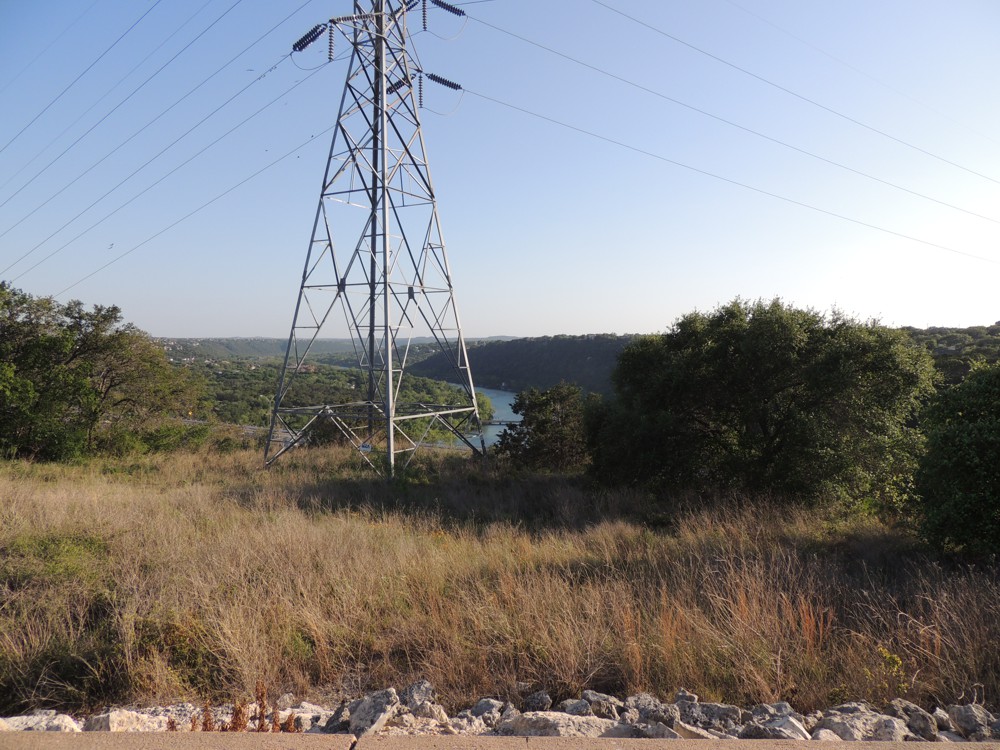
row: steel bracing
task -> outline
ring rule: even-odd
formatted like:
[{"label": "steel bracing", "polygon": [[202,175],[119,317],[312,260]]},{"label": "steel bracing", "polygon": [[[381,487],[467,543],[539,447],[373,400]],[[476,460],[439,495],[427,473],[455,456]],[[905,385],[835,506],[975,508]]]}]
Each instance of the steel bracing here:
[{"label": "steel bracing", "polygon": [[[441,443],[444,433],[479,453],[485,452],[475,390],[462,332],[430,174],[415,92],[418,71],[407,49],[407,11],[418,4],[387,0],[354,1],[353,15],[330,19],[329,29],[349,37],[352,53],[303,272],[284,364],[278,383],[265,452],[267,465],[308,438],[321,425],[350,442],[375,469],[389,474],[409,461],[420,444]],[[311,367],[306,358],[321,332],[332,339],[339,324],[347,324],[339,333],[351,339],[361,378],[355,400],[348,403],[318,403],[297,386]],[[405,398],[404,377],[414,337],[428,337],[454,365],[455,403],[415,403]]]}]

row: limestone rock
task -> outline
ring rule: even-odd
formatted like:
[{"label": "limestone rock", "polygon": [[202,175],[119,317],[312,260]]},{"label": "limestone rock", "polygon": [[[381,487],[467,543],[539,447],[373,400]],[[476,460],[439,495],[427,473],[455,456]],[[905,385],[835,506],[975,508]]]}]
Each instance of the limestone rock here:
[{"label": "limestone rock", "polygon": [[14,731],[12,727],[8,724],[6,720],[0,718],[0,732],[10,731]]},{"label": "limestone rock", "polygon": [[641,725],[639,728],[644,737],[652,739],[681,739],[681,735],[661,722],[655,722],[654,724],[648,725]]},{"label": "limestone rock", "polygon": [[282,695],[275,701],[275,707],[280,711],[290,710],[295,704],[296,702],[294,694],[289,692]]},{"label": "limestone rock", "polygon": [[917,736],[929,741],[933,741],[937,734],[938,728],[937,723],[932,715],[915,704],[898,698],[891,701],[884,711],[887,715],[899,718],[905,721],[909,730]]},{"label": "limestone rock", "polygon": [[690,692],[683,688],[681,688],[676,693],[674,703],[688,702],[697,703],[699,699],[697,695]]},{"label": "limestone rock", "polygon": [[489,698],[483,698],[474,705],[470,712],[472,717],[481,719],[487,727],[493,728],[499,723],[502,714],[505,708],[505,704],[501,701]]},{"label": "limestone rock", "polygon": [[589,703],[583,700],[566,699],[556,706],[556,710],[568,714],[575,716],[592,716],[593,712]]},{"label": "limestone rock", "polygon": [[525,711],[532,712],[543,712],[547,711],[552,707],[553,701],[549,694],[542,689],[525,697],[523,703]]},{"label": "limestone rock", "polygon": [[789,715],[779,716],[764,724],[755,723],[747,724],[738,734],[739,739],[801,740],[810,740],[811,736],[801,722]]},{"label": "limestone rock", "polygon": [[63,714],[57,714],[54,710],[47,711],[39,711],[27,716],[8,717],[5,722],[15,731],[41,731],[64,732],[82,732],[80,725],[70,716]]},{"label": "limestone rock", "polygon": [[[647,693],[640,693],[626,699],[625,703],[626,707],[625,712],[620,712],[620,718],[624,719],[632,723],[638,722],[652,724],[659,722],[671,727],[675,722],[680,720],[680,710],[676,704],[664,704],[653,696]],[[638,714],[638,719],[632,719],[631,713],[634,709]],[[627,720],[625,713],[630,714]]]},{"label": "limestone rock", "polygon": [[932,711],[932,716],[935,720],[938,730],[954,732],[955,728],[947,712],[939,706]]},{"label": "limestone rock", "polygon": [[682,721],[678,720],[674,722],[672,729],[683,739],[713,739],[718,737],[704,729],[687,724]]},{"label": "limestone rock", "polygon": [[742,710],[737,706],[713,703],[699,703],[687,701],[682,701],[675,704],[680,714],[680,720],[685,723],[703,728],[709,728],[724,732],[728,732],[740,724]]},{"label": "limestone rock", "polygon": [[817,728],[831,730],[843,740],[852,741],[878,741],[901,742],[913,736],[901,719],[882,715],[868,710],[860,710],[843,713],[829,713],[818,723]]},{"label": "limestone rock", "polygon": [[83,725],[83,731],[137,732],[166,731],[168,720],[166,716],[153,716],[132,711],[119,709],[114,709],[105,713],[95,715],[86,719]]},{"label": "limestone rock", "polygon": [[398,695],[392,687],[368,695],[351,711],[349,723],[349,731],[359,738],[366,735],[374,734],[380,731],[395,714],[400,703]]},{"label": "limestone rock", "polygon": [[588,701],[589,703],[600,702],[606,702],[611,704],[618,708],[625,708],[625,703],[616,697],[591,690],[585,690],[582,694],[582,699]]},{"label": "limestone rock", "polygon": [[431,701],[424,701],[412,709],[413,715],[419,718],[433,719],[443,723],[448,723],[449,718],[445,710],[441,705]]},{"label": "limestone rock", "polygon": [[350,703],[344,701],[330,716],[322,727],[314,727],[312,731],[321,731],[324,733],[345,733],[349,731],[350,727]]},{"label": "limestone rock", "polygon": [[559,712],[527,712],[502,722],[497,728],[498,734],[510,736],[592,737],[601,737],[622,738],[643,736],[638,728],[612,720],[589,716],[577,716]]},{"label": "limestone rock", "polygon": [[[181,703],[163,707],[154,707],[141,712],[154,717],[161,717],[166,724],[172,719],[178,731],[188,731],[190,727],[191,717],[195,714],[200,714],[199,708],[191,703]],[[231,718],[231,712],[227,720]]]},{"label": "limestone rock", "polygon": [[764,723],[780,716],[786,716],[795,714],[794,710],[790,704],[784,701],[767,704],[759,704],[753,707],[750,712],[754,719]]},{"label": "limestone rock", "polygon": [[990,727],[996,719],[983,706],[976,704],[952,705],[948,707],[948,715],[957,732],[967,738],[978,741],[991,738],[992,733]]},{"label": "limestone rock", "polygon": [[490,733],[490,727],[479,717],[473,717],[469,712],[463,711],[457,716],[453,718],[449,721],[449,725],[454,732],[458,734],[465,734],[480,735]]},{"label": "limestone rock", "polygon": [[612,696],[590,690],[584,690],[582,697],[590,706],[593,715],[603,718],[615,720],[619,720],[619,710],[625,709],[625,704],[620,700]]},{"label": "limestone rock", "polygon": [[811,739],[818,741],[842,741],[842,738],[834,732],[828,729],[817,729],[812,734]]},{"label": "limestone rock", "polygon": [[434,702],[436,699],[435,691],[431,683],[427,679],[422,679],[415,682],[403,689],[399,696],[399,700],[412,711],[417,705],[426,702]]},{"label": "limestone rock", "polygon": [[503,702],[495,699],[487,698],[483,698],[476,703],[471,709],[472,716],[476,717],[480,717],[487,713],[494,712],[498,714],[502,711],[504,706]]},{"label": "limestone rock", "polygon": [[323,731],[334,712],[329,708],[308,702],[303,701],[286,709],[279,710],[279,719],[283,722],[290,714],[294,714],[294,723],[297,730],[303,733],[318,733]]}]

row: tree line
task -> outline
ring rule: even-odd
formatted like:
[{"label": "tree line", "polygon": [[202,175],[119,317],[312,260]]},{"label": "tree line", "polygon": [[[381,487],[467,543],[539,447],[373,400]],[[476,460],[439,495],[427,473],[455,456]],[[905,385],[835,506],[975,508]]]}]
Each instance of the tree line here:
[{"label": "tree line", "polygon": [[[0,457],[62,461],[95,454],[123,454],[196,445],[211,438],[213,423],[261,427],[268,426],[282,359],[230,356],[235,347],[225,345],[224,340],[187,340],[183,346],[154,339],[123,320],[119,307],[99,305],[89,309],[76,300],[63,304],[49,298],[36,297],[0,282]],[[296,376],[296,390],[285,404],[291,406],[356,401],[365,387],[359,372],[321,363],[309,366]],[[455,399],[455,388],[443,382],[413,376],[406,378],[397,396],[403,401],[449,403]],[[270,351],[268,340],[263,339],[236,346],[235,351]],[[485,419],[491,415],[490,400],[482,396],[479,407]]]}]

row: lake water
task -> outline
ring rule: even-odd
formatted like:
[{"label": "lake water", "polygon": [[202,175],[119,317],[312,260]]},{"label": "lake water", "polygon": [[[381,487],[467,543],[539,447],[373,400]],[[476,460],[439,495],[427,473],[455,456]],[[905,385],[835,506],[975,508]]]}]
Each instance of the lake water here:
[{"label": "lake water", "polygon": [[[476,391],[485,395],[490,399],[494,410],[493,420],[506,421],[519,421],[521,417],[513,412],[512,407],[516,393],[499,390],[477,387]],[[488,425],[483,427],[485,440],[487,445],[494,445],[505,427],[497,425]]]}]

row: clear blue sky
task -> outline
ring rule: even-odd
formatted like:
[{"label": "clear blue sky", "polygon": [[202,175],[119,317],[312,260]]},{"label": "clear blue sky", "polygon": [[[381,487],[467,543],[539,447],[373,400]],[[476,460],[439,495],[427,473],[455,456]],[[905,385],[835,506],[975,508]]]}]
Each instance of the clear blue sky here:
[{"label": "clear blue sky", "polygon": [[[466,336],[661,331],[691,309],[708,310],[737,296],[771,298],[900,325],[980,325],[1000,320],[1000,103],[996,79],[1000,64],[1000,5],[992,0],[489,0],[464,4],[469,21],[432,10],[430,31],[414,38],[423,68],[463,84],[465,95],[428,85],[423,124]],[[55,295],[128,250],[138,249],[60,296],[122,307],[125,317],[156,336],[287,336],[330,137],[326,134],[157,238],[146,240],[333,124],[346,70],[344,61],[327,65],[324,39],[253,84],[312,25],[351,10],[348,0],[51,0],[0,0],[0,148],[0,270],[0,277],[35,295]],[[294,90],[90,231],[70,241],[298,82]],[[73,218],[245,86],[249,88],[84,214]],[[121,144],[276,24],[274,31],[125,145]],[[603,140],[485,100],[480,93],[609,139]],[[58,99],[60,93],[148,10],[145,17]],[[497,30],[493,25],[593,66],[588,68]],[[115,106],[179,52],[177,57],[114,111]]]}]

